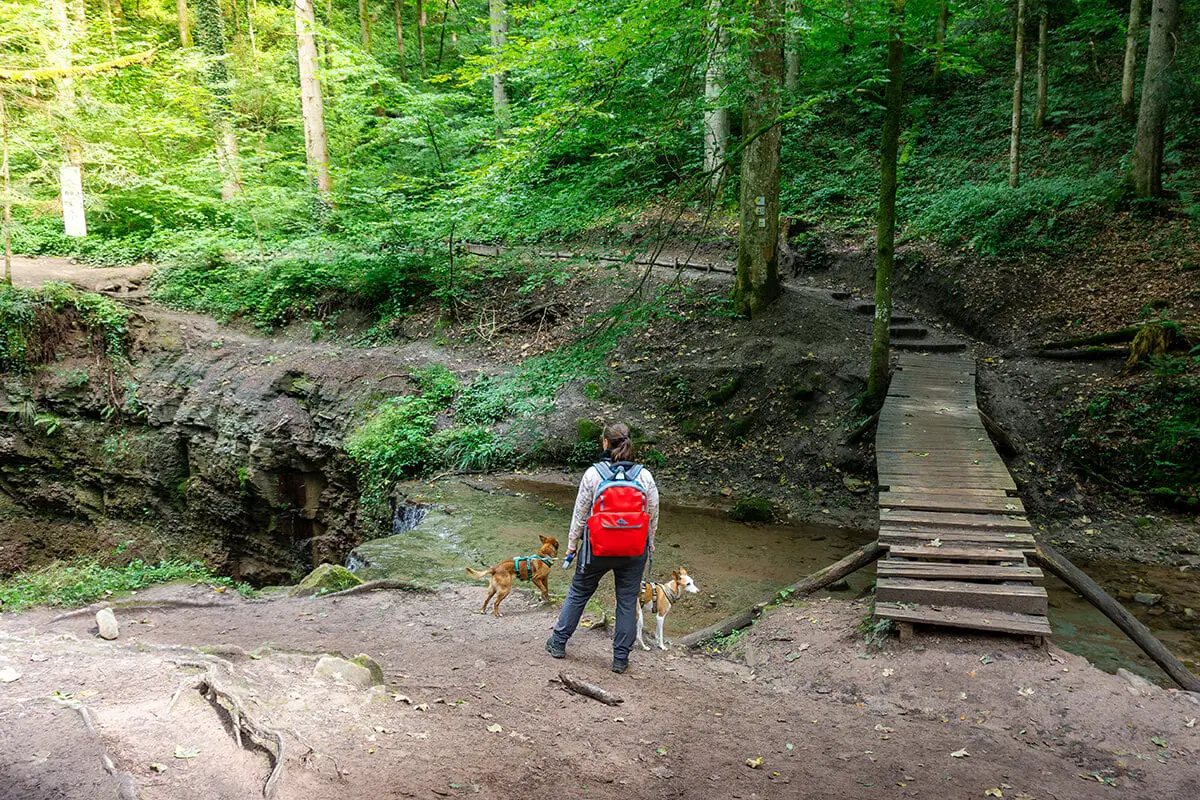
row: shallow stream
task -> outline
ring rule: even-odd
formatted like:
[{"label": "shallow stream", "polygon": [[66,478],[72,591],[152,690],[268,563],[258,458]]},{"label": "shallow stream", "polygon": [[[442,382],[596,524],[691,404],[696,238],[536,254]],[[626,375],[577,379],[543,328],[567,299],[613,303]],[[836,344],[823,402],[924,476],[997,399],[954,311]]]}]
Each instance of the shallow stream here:
[{"label": "shallow stream", "polygon": [[[478,584],[478,603],[483,603],[486,583],[469,578],[464,568],[489,566],[510,557],[536,553],[541,535],[558,539],[564,553],[575,487],[512,477],[493,483],[453,480],[403,487],[410,502],[431,506],[414,527],[358,546],[347,562],[363,578],[398,577],[431,587],[452,583]],[[675,567],[685,567],[702,590],[674,605],[666,624],[668,635],[676,636],[727,618],[871,540],[874,533],[817,525],[749,525],[732,521],[724,509],[665,504],[662,513],[653,566],[654,580],[667,580]],[[1127,606],[1190,667],[1200,660],[1200,616],[1183,616],[1183,608],[1200,609],[1200,584],[1195,575],[1170,568],[1118,562],[1096,562],[1084,566],[1093,578],[1115,595],[1135,591],[1161,593],[1164,599],[1153,608],[1127,602]],[[1165,676],[1102,614],[1056,579],[1046,579],[1055,642],[1111,672],[1123,666],[1163,683]],[[865,591],[875,582],[874,570],[869,568],[850,575],[847,588],[827,593],[848,600]],[[555,567],[550,580],[551,594],[561,598],[572,573]],[[613,603],[610,581],[597,597],[611,614]],[[507,611],[516,613],[522,601],[514,596]]]}]

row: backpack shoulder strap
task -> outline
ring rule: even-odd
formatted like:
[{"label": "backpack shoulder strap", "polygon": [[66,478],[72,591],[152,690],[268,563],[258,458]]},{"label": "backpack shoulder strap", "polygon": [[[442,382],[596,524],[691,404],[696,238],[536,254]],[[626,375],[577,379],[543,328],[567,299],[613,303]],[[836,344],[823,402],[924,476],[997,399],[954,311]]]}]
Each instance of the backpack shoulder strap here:
[{"label": "backpack shoulder strap", "polygon": [[643,470],[643,465],[635,464],[626,469],[625,473],[627,478],[631,480],[635,480]]},{"label": "backpack shoulder strap", "polygon": [[604,461],[595,463],[592,467],[597,470],[603,482],[611,481],[615,477],[615,473],[609,462],[602,462]]}]

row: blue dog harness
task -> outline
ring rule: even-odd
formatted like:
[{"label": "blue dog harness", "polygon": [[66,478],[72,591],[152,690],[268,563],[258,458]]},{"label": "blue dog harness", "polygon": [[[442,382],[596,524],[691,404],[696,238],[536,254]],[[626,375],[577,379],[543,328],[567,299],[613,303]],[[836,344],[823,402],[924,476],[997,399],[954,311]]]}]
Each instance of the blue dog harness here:
[{"label": "blue dog harness", "polygon": [[[533,561],[540,561],[548,566],[552,563],[547,557],[539,555],[532,555],[534,556],[518,557],[514,558],[515,571],[518,578],[522,580],[531,581],[533,576]],[[522,562],[525,562],[527,575],[523,577],[521,574],[521,568]]]}]

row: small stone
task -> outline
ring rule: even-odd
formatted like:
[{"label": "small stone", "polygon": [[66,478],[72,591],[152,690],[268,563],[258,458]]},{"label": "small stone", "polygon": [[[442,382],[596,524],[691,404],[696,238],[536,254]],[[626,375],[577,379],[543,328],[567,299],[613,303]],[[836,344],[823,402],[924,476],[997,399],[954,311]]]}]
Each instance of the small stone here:
[{"label": "small stone", "polygon": [[366,669],[370,672],[373,685],[381,685],[385,682],[383,670],[377,661],[368,655],[360,653],[348,661]]},{"label": "small stone", "polygon": [[114,640],[118,638],[119,630],[119,626],[114,613],[111,608],[105,608],[96,613],[96,620],[99,630],[99,636],[107,640]]},{"label": "small stone", "polygon": [[1186,606],[1183,610],[1184,617],[1193,618],[1196,616],[1196,611],[1192,608]]},{"label": "small stone", "polygon": [[323,563],[311,572],[292,589],[292,595],[297,596],[305,596],[335,592],[361,585],[363,581],[351,571],[338,565]]},{"label": "small stone", "polygon": [[339,683],[347,684],[362,689],[368,689],[372,687],[374,682],[372,673],[370,669],[342,658],[333,656],[322,656],[313,670],[315,675]]},{"label": "small stone", "polygon": [[5,683],[13,682],[21,678],[21,674],[11,667],[7,666],[0,668],[0,682]]},{"label": "small stone", "polygon": [[842,482],[845,488],[850,492],[854,494],[866,494],[872,487],[871,482],[852,477],[848,475],[842,475]]},{"label": "small stone", "polygon": [[1156,605],[1161,601],[1163,596],[1161,594],[1144,592],[1140,592],[1133,595],[1133,601],[1140,604],[1148,606],[1152,606]]}]

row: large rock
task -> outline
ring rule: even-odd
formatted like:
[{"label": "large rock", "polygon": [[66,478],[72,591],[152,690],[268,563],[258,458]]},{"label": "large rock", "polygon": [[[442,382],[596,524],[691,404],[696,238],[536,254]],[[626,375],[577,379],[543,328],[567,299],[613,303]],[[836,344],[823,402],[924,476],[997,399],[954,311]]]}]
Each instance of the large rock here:
[{"label": "large rock", "polygon": [[367,669],[371,674],[372,684],[382,685],[384,682],[384,674],[382,669],[378,662],[367,654],[359,654],[350,659],[350,662]]},{"label": "large rock", "polygon": [[99,630],[99,636],[107,640],[114,640],[118,638],[119,628],[117,620],[114,613],[111,608],[105,608],[96,613],[96,620]]},{"label": "large rock", "polygon": [[293,589],[292,594],[296,596],[305,596],[335,592],[354,587],[364,582],[352,572],[344,567],[337,565],[326,563],[319,566],[311,572]]},{"label": "large rock", "polygon": [[345,659],[333,656],[322,656],[314,669],[314,675],[339,683],[347,684],[362,689],[370,689],[375,683],[374,676],[369,668]]}]

